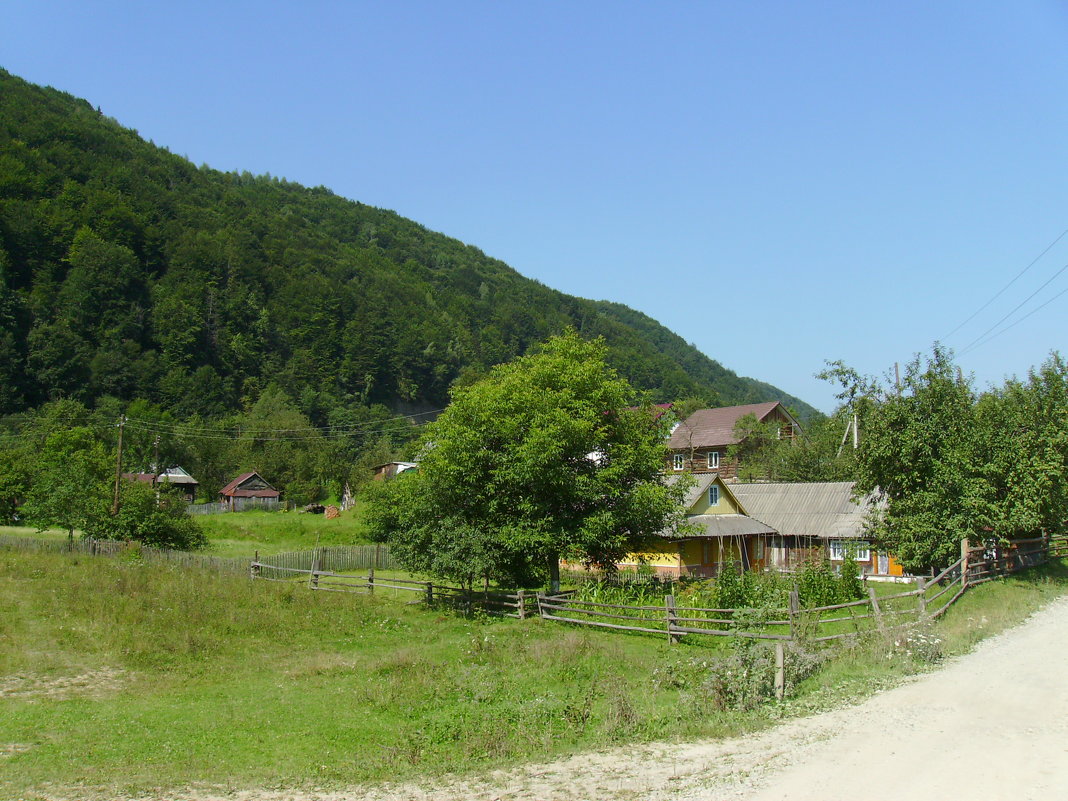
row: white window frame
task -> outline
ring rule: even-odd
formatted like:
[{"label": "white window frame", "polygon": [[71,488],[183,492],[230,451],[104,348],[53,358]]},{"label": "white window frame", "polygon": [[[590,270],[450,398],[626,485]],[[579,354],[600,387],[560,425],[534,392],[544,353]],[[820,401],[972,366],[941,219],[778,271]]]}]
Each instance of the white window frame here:
[{"label": "white window frame", "polygon": [[673,454],[673,469],[676,471],[682,471],[685,466],[685,459],[684,455],[680,454]]},{"label": "white window frame", "polygon": [[871,550],[869,541],[857,540],[848,540],[836,539],[829,542],[830,559],[833,561],[844,561],[847,545],[847,543],[853,542],[858,550],[853,560],[860,562],[868,562],[871,558]]},{"label": "white window frame", "polygon": [[718,506],[720,499],[719,487],[715,484],[711,484],[708,489],[708,502],[709,506]]},{"label": "white window frame", "polygon": [[710,469],[719,469],[720,455],[718,451],[709,451],[707,454],[707,467]]}]

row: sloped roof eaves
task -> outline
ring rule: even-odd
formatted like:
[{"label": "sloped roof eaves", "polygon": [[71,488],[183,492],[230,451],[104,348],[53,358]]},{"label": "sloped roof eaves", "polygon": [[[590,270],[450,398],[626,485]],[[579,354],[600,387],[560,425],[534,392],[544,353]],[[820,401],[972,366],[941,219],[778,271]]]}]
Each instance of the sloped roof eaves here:
[{"label": "sloped roof eaves", "polygon": [[702,529],[701,533],[685,535],[676,534],[668,537],[677,540],[735,536],[764,535],[777,534],[776,530],[757,520],[744,515],[732,514],[722,514],[718,515],[697,515],[688,517],[686,522],[696,525]]},{"label": "sloped roof eaves", "polygon": [[[253,497],[237,495],[239,486],[252,477],[260,475],[257,472],[253,471],[240,475],[220,490],[219,494],[228,496],[241,497]],[[267,492],[278,493],[273,488],[269,490],[247,490],[241,492]],[[269,483],[259,476],[262,481],[270,487]],[[271,496],[262,496],[266,498]]]},{"label": "sloped roof eaves", "polygon": [[227,494],[232,497],[245,497],[268,498],[275,498],[280,496],[280,493],[276,490],[239,490],[234,490]]},{"label": "sloped roof eaves", "polygon": [[749,414],[755,415],[758,420],[762,420],[781,404],[777,401],[764,403],[697,410],[692,414],[675,429],[668,441],[668,448],[673,449],[699,448],[734,445],[740,441],[734,434],[733,428],[741,418]]},{"label": "sloped roof eaves", "polygon": [[778,483],[734,484],[732,490],[750,516],[776,529],[780,535],[811,537],[830,539],[863,537],[865,520],[873,505],[872,498],[866,498],[858,503],[852,500],[853,482],[814,482],[810,483]]},{"label": "sloped roof eaves", "polygon": [[[718,477],[717,473],[694,474],[696,481],[691,487],[682,502],[683,509],[688,509],[694,505],[701,496],[705,493],[708,488]],[[666,476],[666,483],[670,486],[677,482],[682,475],[693,475],[686,473],[676,473]]]}]

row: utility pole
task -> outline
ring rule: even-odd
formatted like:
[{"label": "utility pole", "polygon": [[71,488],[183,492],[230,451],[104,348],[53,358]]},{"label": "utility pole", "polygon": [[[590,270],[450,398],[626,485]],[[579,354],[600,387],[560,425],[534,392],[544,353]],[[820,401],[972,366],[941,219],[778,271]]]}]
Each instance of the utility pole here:
[{"label": "utility pole", "polygon": [[159,468],[159,450],[160,438],[157,434],[154,440],[154,453],[152,486],[155,488],[158,482]]},{"label": "utility pole", "polygon": [[118,441],[113,501],[111,512],[112,516],[117,515],[119,508],[119,493],[121,472],[123,433],[125,421],[125,415],[120,415],[118,426],[119,431],[118,436]]},{"label": "utility pole", "polygon": [[900,397],[901,391],[901,383],[900,378],[899,363],[895,361],[895,385],[897,393]]}]

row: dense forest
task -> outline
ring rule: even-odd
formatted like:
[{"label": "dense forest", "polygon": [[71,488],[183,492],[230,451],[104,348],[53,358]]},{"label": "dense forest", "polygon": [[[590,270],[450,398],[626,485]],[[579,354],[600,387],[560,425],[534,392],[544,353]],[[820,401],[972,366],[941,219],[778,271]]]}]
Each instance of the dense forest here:
[{"label": "dense forest", "polygon": [[524,276],[478,250],[386,211],[273,177],[221,172],[197,165],[143,140],[81,99],[24,81],[0,69],[0,414],[24,411],[62,397],[94,406],[103,398],[149,400],[179,417],[213,418],[249,408],[272,381],[317,425],[328,425],[332,409],[380,403],[397,412],[442,408],[452,382],[468,380],[571,325],[584,336],[605,336],[613,364],[638,388],[651,391],[656,402],[694,396],[713,404],[782,399],[806,416],[811,407],[762,382],[740,377],[700,353],[655,321],[624,306],[566,296]]}]

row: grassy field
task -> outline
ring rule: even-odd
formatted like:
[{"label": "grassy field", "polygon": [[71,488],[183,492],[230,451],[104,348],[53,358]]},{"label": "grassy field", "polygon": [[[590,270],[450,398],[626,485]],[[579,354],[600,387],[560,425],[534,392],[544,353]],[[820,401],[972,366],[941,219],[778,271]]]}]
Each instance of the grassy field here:
[{"label": "grassy field", "polygon": [[[328,521],[323,515],[294,512],[250,511],[212,515],[199,515],[194,518],[204,531],[210,542],[208,552],[223,557],[251,557],[258,551],[261,555],[310,549],[318,545],[346,545],[367,543],[358,505],[355,509],[343,513],[340,517]],[[55,529],[39,532],[33,527],[0,526],[0,534],[52,538],[65,538],[68,532]]]},{"label": "grassy field", "polygon": [[[658,638],[579,629],[538,620],[469,619],[388,599],[312,592],[301,586],[249,581],[112,559],[0,552],[0,797],[39,799],[57,795],[110,798],[148,793],[204,782],[225,787],[327,787],[481,769],[628,741],[735,734],[760,728],[781,716],[868,691],[928,665],[900,650],[887,659],[888,643],[878,639],[842,652],[802,685],[793,701],[743,712],[720,709],[683,682],[662,680],[665,675],[687,676],[711,652],[708,646],[669,645]],[[1025,618],[1029,612],[1068,589],[1068,568],[1060,563],[970,591],[934,630],[949,654]]]},{"label": "grassy field", "polygon": [[340,517],[328,521],[324,515],[296,512],[279,512],[251,511],[197,516],[196,519],[209,538],[211,552],[221,556],[251,556],[257,551],[262,554],[310,549],[318,545],[346,545],[367,543],[367,539],[358,508],[343,513]]}]

